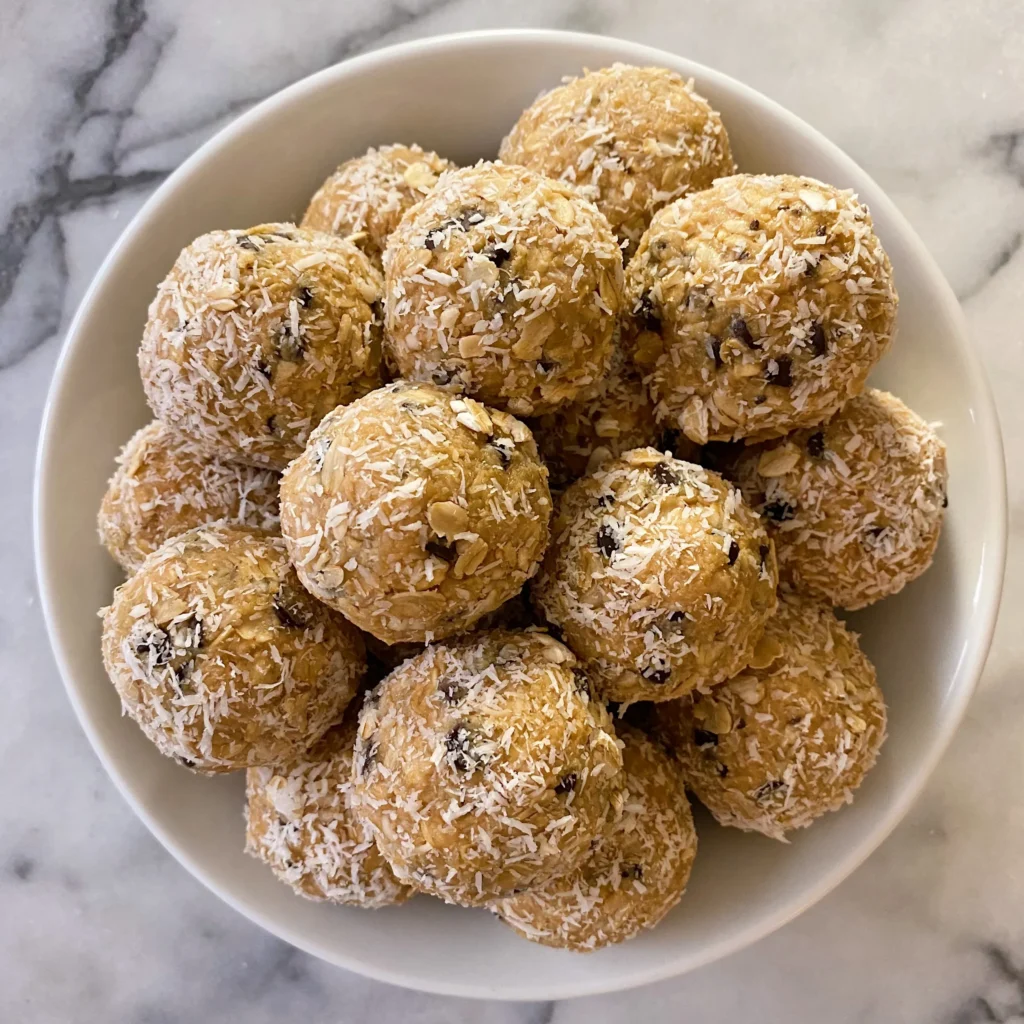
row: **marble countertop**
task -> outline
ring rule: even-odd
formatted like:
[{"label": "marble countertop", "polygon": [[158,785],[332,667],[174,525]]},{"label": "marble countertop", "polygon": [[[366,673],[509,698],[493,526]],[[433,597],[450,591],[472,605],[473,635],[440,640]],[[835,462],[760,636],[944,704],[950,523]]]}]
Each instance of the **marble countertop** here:
[{"label": "marble countertop", "polygon": [[411,993],[362,979],[298,953],[237,916],[171,860],[118,796],[79,729],[52,662],[38,608],[29,541],[32,467],[42,403],[66,325],[103,255],[155,185],[202,141],[251,103],[304,75],[372,46],[450,30],[516,25],[571,28],[623,36],[669,48],[735,75],[812,122],[852,155],[888,190],[936,255],[961,300],[999,402],[1010,467],[1024,454],[1024,351],[1018,317],[1024,278],[1024,6],[1003,0],[835,0],[791,5],[780,0],[520,0],[514,6],[485,0],[249,0],[239,3],[194,0],[7,0],[0,9],[0,473],[10,500],[0,505],[0,650],[6,702],[0,721],[0,773],[9,780],[0,804],[0,1020],[26,1022],[110,1020],[155,1024],[217,1020],[390,1021],[559,1022],[647,1021],[940,1022],[1024,1021],[1024,686],[1024,632],[1012,625],[1024,608],[1023,477],[1010,473],[1011,543],[1002,621],[981,687],[945,760],[909,817],[857,873],[808,914],[746,951],[680,979],[619,995],[553,1004],[478,1004]]}]

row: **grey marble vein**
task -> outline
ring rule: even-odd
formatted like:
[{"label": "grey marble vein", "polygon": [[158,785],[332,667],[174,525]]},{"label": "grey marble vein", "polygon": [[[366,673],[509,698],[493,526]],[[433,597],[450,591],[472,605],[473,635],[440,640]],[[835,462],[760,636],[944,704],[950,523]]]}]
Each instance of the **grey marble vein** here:
[{"label": "grey marble vein", "polygon": [[[0,728],[0,1021],[22,1024],[93,1021],[183,1024],[199,1021],[529,1024],[784,1022],[791,1024],[1024,1022],[1024,808],[1019,791],[1024,772],[1024,633],[1016,626],[1024,607],[1024,444],[1024,341],[1018,316],[1024,287],[1024,5],[1003,0],[871,0],[794,5],[783,0],[518,0],[514,5],[485,0],[252,0],[237,4],[203,0],[16,0],[0,6],[0,476],[9,500],[0,503],[0,649],[4,705]],[[63,330],[99,263],[153,187],[212,132],[263,96],[334,61],[378,45],[429,33],[504,25],[556,26],[617,34],[680,52],[741,78],[806,118],[851,152],[892,195],[933,252],[960,298],[1001,410],[1010,466],[1011,544],[1005,604],[989,666],[963,726],[922,798],[890,840],[838,890],[792,924],[754,947],[690,975],[627,993],[560,1003],[470,1003],[393,989],[325,965],[278,942],[228,909],[171,860],[126,807],[92,754],[61,689],[40,622],[28,539],[33,455],[40,412]]]}]

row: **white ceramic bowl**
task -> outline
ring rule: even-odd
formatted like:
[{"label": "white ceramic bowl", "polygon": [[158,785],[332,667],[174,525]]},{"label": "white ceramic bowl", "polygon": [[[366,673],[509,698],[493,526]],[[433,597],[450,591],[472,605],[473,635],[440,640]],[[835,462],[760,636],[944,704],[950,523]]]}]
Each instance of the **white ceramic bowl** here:
[{"label": "white ceramic bowl", "polygon": [[[552,32],[501,31],[441,37],[378,51],[321,72],[271,97],[218,134],[167,180],[131,223],[101,268],[72,324],[53,380],[39,450],[36,498],[36,540],[40,589],[53,647],[73,705],[100,759],[137,814],[183,865],[232,906],[286,941],[336,964],[390,982],[440,993],[511,999],[548,999],[625,988],[683,972],[751,943],[812,905],[854,869],[898,822],[946,747],[981,671],[994,624],[1004,562],[1005,486],[999,431],[993,404],[954,296],[913,230],[869,176],[825,138],[771,101],[720,73],[670,54],[618,40]],[[701,817],[700,852],[687,896],[660,927],[620,947],[583,957],[526,943],[482,911],[460,910],[423,897],[406,906],[373,912],[314,904],[296,897],[243,851],[243,779],[195,777],[158,754],[121,710],[100,662],[97,609],[108,602],[119,573],[96,539],[94,517],[118,447],[148,418],[134,358],[150,298],[181,247],[203,231],[299,217],[310,194],[336,163],[374,144],[413,140],[463,163],[491,156],[523,107],[566,74],[616,61],[671,67],[689,76],[722,114],[740,167],[747,170],[802,173],[857,190],[870,207],[893,264],[901,299],[898,342],[873,377],[930,420],[940,420],[949,449],[950,505],[939,553],[930,572],[900,595],[855,618],[890,705],[890,739],[853,805],[794,836],[790,846],[720,828]]]}]

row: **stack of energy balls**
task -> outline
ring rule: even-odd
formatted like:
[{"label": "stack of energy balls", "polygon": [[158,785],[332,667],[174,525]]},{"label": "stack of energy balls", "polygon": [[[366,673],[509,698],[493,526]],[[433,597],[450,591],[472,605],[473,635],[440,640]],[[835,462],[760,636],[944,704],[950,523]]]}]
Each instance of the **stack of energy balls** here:
[{"label": "stack of energy balls", "polygon": [[[724,124],[688,82],[665,70],[618,65],[569,80],[528,107],[501,146],[500,159],[463,168],[415,146],[389,145],[342,164],[314,196],[303,221],[207,233],[183,250],[152,302],[138,361],[155,420],[126,444],[99,515],[102,540],[130,575],[103,614],[103,659],[126,710],[162,751],[198,773],[248,770],[248,849],[302,896],[367,907],[398,903],[418,892],[490,910],[527,939],[589,951],[653,927],[683,895],[697,846],[687,789],[723,824],[779,838],[847,802],[878,755],[887,717],[873,667],[832,609],[857,609],[898,591],[930,565],[946,505],[945,448],[930,427],[892,395],[865,387],[869,372],[891,343],[898,303],[888,259],[855,195],[805,177],[736,173]],[[622,716],[637,701],[649,703],[643,732]]]}]

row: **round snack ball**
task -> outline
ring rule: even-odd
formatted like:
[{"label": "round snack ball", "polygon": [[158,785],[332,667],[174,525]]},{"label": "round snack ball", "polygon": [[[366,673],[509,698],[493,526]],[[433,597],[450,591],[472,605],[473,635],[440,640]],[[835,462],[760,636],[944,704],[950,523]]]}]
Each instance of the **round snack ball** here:
[{"label": "round snack ball", "polygon": [[852,193],[800,176],[737,175],[717,181],[710,189],[687,196],[657,213],[627,269],[627,315],[622,338],[658,404],[659,419],[679,427],[694,441],[772,438],[823,422],[863,388],[869,372],[886,350],[893,334],[897,303],[889,260],[873,229],[871,216]]},{"label": "round snack ball", "polygon": [[873,666],[859,648],[856,635],[847,630],[826,604],[782,591],[777,613],[766,626],[764,663],[693,699],[671,702],[658,707],[658,728],[679,761],[687,785],[720,823],[782,839],[788,830],[804,827],[823,814],[847,803],[876,759],[885,735],[886,711]]},{"label": "round snack ball", "polygon": [[617,355],[610,375],[603,381],[593,396],[562,407],[537,419],[531,424],[539,450],[549,470],[552,489],[563,490],[580,477],[598,470],[607,460],[637,447],[655,447],[689,461],[695,461],[699,448],[677,431],[658,427],[651,401],[638,375]]},{"label": "round snack ball", "polygon": [[225,524],[215,524],[180,534],[151,555],[134,576],[116,590],[111,606],[103,610],[102,652],[105,666],[126,711],[163,753],[202,773],[217,773],[285,761],[312,745],[340,716],[356,692],[365,668],[364,648],[357,630],[305,593],[289,563],[282,539],[263,532]]},{"label": "round snack ball", "polygon": [[138,431],[123,448],[99,510],[98,527],[102,543],[128,574],[138,570],[145,558],[170,538],[195,527],[221,520],[272,531],[278,530],[278,473],[209,457],[190,438],[155,420]]},{"label": "round snack ball", "polygon": [[858,609],[899,591],[930,566],[940,535],[946,501],[947,472],[945,446],[930,426],[890,393],[869,389],[851,401],[828,423],[743,453],[736,467],[736,480],[750,503],[761,513],[775,539],[780,572],[794,587],[846,609]]},{"label": "round snack ball", "polygon": [[247,770],[246,851],[266,863],[277,877],[299,894],[311,899],[372,908],[404,902],[413,892],[398,881],[378,850],[367,825],[350,810],[349,797],[358,715],[352,703],[343,723],[330,729],[309,751],[296,754],[285,763]]},{"label": "round snack ball", "polygon": [[569,487],[561,500],[548,553],[531,591],[535,603],[580,658],[602,698],[615,701],[665,701],[730,677],[750,663],[766,621],[774,613],[777,572],[773,547],[760,520],[733,487],[708,470],[647,448],[631,451]]},{"label": "round snack ball", "polygon": [[396,144],[369,149],[364,155],[349,160],[339,166],[313,196],[302,220],[302,227],[344,236],[359,246],[379,268],[388,237],[394,230],[407,209],[426,195],[436,184],[441,173],[455,165],[433,152],[426,152],[416,145],[408,146]]},{"label": "round snack ball", "polygon": [[387,301],[386,342],[389,360],[405,378],[449,385],[484,402],[520,415],[538,415],[581,396],[607,374],[613,350],[612,336],[622,297],[622,264],[616,241],[603,216],[568,186],[519,167],[483,162],[473,167],[444,173],[434,191],[409,211],[391,237],[384,258]]},{"label": "round snack ball", "polygon": [[573,871],[561,875],[541,887],[499,901],[492,907],[502,920],[525,938],[550,946],[584,953],[632,938],[643,929],[655,927],[678,902],[685,890],[697,849],[697,835],[679,769],[662,750],[633,727],[618,724],[617,733],[624,746],[622,753],[626,791],[621,813],[584,862]]},{"label": "round snack ball", "polygon": [[612,815],[622,793],[622,758],[605,705],[591,698],[586,679],[569,650],[545,633],[496,630],[434,645],[393,672],[368,697],[361,712],[354,768],[354,807],[371,824],[379,847],[400,880],[449,902],[476,906],[541,883],[579,864]]},{"label": "round snack ball", "polygon": [[547,543],[551,503],[546,474],[529,429],[516,418],[426,384],[396,382],[330,414],[315,432],[304,454],[289,466],[281,481],[282,531],[302,582],[314,595],[387,644],[430,641],[461,632],[514,595],[536,571]]},{"label": "round snack ball", "polygon": [[708,188],[715,178],[735,172],[728,137],[718,114],[680,75],[662,68],[640,68],[619,63],[572,79],[538,98],[522,115],[500,148],[500,158],[570,182],[603,212],[628,252],[633,251],[657,208],[689,191]]},{"label": "round snack ball", "polygon": [[138,357],[147,399],[157,418],[189,435],[209,454],[280,469],[300,454],[311,430],[328,411],[372,390],[380,384],[382,278],[356,246],[340,238],[286,224],[264,224],[245,231],[215,231],[202,236],[183,250],[153,300]]}]

